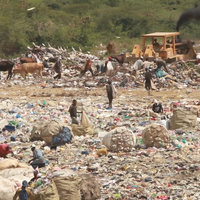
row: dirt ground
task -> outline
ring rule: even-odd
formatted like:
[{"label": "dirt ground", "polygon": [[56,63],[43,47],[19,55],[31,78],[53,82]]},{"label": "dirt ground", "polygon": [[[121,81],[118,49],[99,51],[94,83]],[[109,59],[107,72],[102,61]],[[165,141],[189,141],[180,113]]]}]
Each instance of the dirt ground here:
[{"label": "dirt ground", "polygon": [[[77,88],[73,90],[69,90],[68,88],[62,88],[42,87],[41,84],[30,86],[20,86],[18,85],[12,86],[8,84],[8,85],[1,87],[0,88],[0,98],[3,99],[9,98],[10,99],[21,99],[19,98],[28,99],[52,99],[50,98],[57,99],[58,99],[62,97],[81,98],[79,97],[85,98],[89,96],[95,98],[95,96],[102,96],[106,95],[105,87],[87,89],[85,88]],[[118,96],[122,95],[128,97],[127,101],[131,102],[134,98],[138,100],[144,98],[155,98],[159,100],[168,99],[172,100],[189,99],[200,99],[200,90],[192,89],[190,88],[178,90],[179,89],[163,89],[160,91],[152,91],[152,96],[148,96],[147,93],[144,88],[130,89],[132,88],[128,89],[117,88],[118,93],[117,94]]]}]

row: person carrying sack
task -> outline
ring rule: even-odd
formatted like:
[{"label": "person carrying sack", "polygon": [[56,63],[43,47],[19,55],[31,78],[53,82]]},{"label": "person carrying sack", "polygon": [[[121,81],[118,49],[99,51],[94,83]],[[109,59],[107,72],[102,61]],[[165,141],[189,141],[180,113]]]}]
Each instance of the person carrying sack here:
[{"label": "person carrying sack", "polygon": [[22,187],[16,191],[15,196],[14,194],[13,200],[16,200],[18,198],[20,200],[29,200],[31,196],[33,196],[32,192],[27,187],[28,183],[25,179],[22,183]]},{"label": "person carrying sack", "polygon": [[112,109],[112,102],[115,97],[116,99],[116,95],[117,91],[114,85],[112,85],[112,83],[109,79],[107,86],[106,84],[106,88],[107,96],[109,101],[109,105],[108,109]]},{"label": "person carrying sack", "polygon": [[70,106],[68,111],[69,111],[71,119],[72,119],[72,124],[79,124],[77,118],[77,101],[75,100],[74,99],[71,106]]},{"label": "person carrying sack", "polygon": [[145,76],[145,88],[148,92],[148,95],[151,95],[150,91],[152,87],[152,83],[151,85],[152,81],[152,76],[149,70],[149,68],[146,68],[145,71],[146,71]]}]

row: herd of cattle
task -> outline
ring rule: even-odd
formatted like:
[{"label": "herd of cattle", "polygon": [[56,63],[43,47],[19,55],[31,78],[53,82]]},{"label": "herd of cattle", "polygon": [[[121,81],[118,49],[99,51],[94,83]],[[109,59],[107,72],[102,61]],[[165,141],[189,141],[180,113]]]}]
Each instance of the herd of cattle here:
[{"label": "herd of cattle", "polygon": [[[37,75],[38,77],[42,77],[42,71],[44,70],[44,66],[45,67],[49,68],[48,62],[44,61],[40,63],[37,63],[37,60],[34,58],[21,58],[20,61],[20,63],[16,63],[12,61],[8,60],[4,60],[0,61],[0,71],[8,71],[7,79],[10,79],[17,74],[19,74],[24,78],[26,78],[27,74],[32,73],[30,74]],[[58,58],[53,67],[53,70],[59,74],[53,78],[61,78],[61,63],[59,59]]]}]

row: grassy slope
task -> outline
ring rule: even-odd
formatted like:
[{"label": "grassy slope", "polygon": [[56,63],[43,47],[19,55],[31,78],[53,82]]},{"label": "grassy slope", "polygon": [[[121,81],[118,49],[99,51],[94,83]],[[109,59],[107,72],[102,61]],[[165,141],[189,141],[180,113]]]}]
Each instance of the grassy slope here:
[{"label": "grassy slope", "polygon": [[[101,42],[104,46],[110,41],[115,42],[118,52],[124,51],[131,51],[134,44],[141,44],[141,36],[146,33],[161,31],[175,31],[176,23],[180,15],[188,8],[192,8],[197,0],[167,0],[163,1],[159,0],[75,0],[29,0],[25,1],[21,0],[20,2],[8,1],[6,2],[0,1],[1,10],[0,13],[0,48],[4,53],[0,52],[2,56],[6,51],[8,55],[13,51],[17,54],[23,53],[27,46],[33,41],[38,44],[50,42],[52,46],[73,46],[78,49],[79,45],[85,51],[89,50],[95,53],[97,49],[105,49],[99,46]],[[200,22],[192,21],[183,25],[180,30],[182,38],[199,41]],[[37,7],[34,11],[27,12],[27,8],[33,7]],[[89,16],[89,20],[84,20]]]}]

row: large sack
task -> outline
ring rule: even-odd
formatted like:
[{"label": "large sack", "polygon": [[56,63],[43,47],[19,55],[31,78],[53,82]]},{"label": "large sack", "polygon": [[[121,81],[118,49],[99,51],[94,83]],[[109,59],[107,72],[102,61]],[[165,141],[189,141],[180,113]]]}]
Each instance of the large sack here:
[{"label": "large sack", "polygon": [[176,108],[178,109],[173,109],[173,116],[171,117],[170,124],[170,130],[181,129],[194,130],[197,122],[197,109],[195,108],[188,109],[180,108]]},{"label": "large sack", "polygon": [[19,162],[17,166],[17,168],[31,168],[30,165],[29,165],[25,163]]},{"label": "large sack", "polygon": [[52,120],[50,121],[46,121],[45,123],[39,124],[35,124],[31,133],[31,141],[38,140],[44,140],[47,145],[62,145],[71,141],[73,134],[71,128],[71,127],[66,126],[64,123],[56,121],[57,120]]},{"label": "large sack", "polygon": [[35,123],[33,127],[31,132],[30,139],[32,141],[43,140],[41,136],[41,133],[44,127],[48,122],[46,121],[42,121]]},{"label": "large sack", "polygon": [[82,113],[81,121],[81,125],[85,127],[93,127],[94,125],[93,124],[88,117],[84,111]]},{"label": "large sack", "polygon": [[28,169],[24,168],[11,168],[9,169],[5,169],[0,171],[0,176],[1,176],[5,178],[7,178],[19,175],[25,176],[29,178],[32,178],[33,176],[33,169],[31,168],[26,168]]},{"label": "large sack", "polygon": [[18,160],[16,159],[1,159],[0,162],[0,170],[2,170],[10,168],[14,168],[18,166]]},{"label": "large sack", "polygon": [[52,145],[55,146],[63,145],[67,143],[70,143],[72,139],[72,137],[73,137],[71,128],[67,127],[63,127],[62,131],[57,135],[53,136],[52,141]]},{"label": "large sack", "polygon": [[89,113],[93,112],[93,110],[92,103],[90,98],[85,99],[79,100],[77,102],[77,109],[81,111],[86,111],[84,112]]},{"label": "large sack", "polygon": [[111,61],[108,61],[107,66],[107,71],[110,71],[114,69]]},{"label": "large sack", "polygon": [[11,182],[13,182],[17,185],[21,185],[22,183],[22,181],[27,180],[25,181],[29,182],[33,176],[32,174],[32,177],[27,177],[23,175],[15,175],[8,178]]},{"label": "large sack", "polygon": [[11,110],[13,108],[13,104],[8,98],[7,100],[1,101],[0,104],[0,109],[7,110]]},{"label": "large sack", "polygon": [[52,137],[59,134],[62,130],[63,127],[62,127],[61,123],[55,120],[52,120],[44,126],[42,130],[41,135],[42,139],[44,140],[47,145],[51,145],[52,141]]},{"label": "large sack", "polygon": [[80,178],[83,180],[81,180],[80,189],[82,200],[96,200],[100,198],[101,196],[100,189],[100,185],[93,175],[91,174],[80,174]]},{"label": "large sack", "polygon": [[93,127],[85,127],[81,125],[73,124],[71,126],[73,134],[76,136],[87,135],[88,134],[89,135],[93,135],[94,134],[94,130]]},{"label": "large sack", "polygon": [[112,130],[105,135],[102,142],[109,150],[116,151],[130,151],[134,146],[136,142],[136,138],[133,132],[130,130],[124,127],[119,127]]},{"label": "large sack", "polygon": [[98,84],[94,81],[86,81],[85,83],[85,87],[96,87],[97,85]]},{"label": "large sack", "polygon": [[72,176],[65,176],[67,177],[61,176],[53,178],[54,181],[56,185],[60,199],[63,200],[81,200],[80,190],[80,186],[81,178],[76,175]]},{"label": "large sack", "polygon": [[150,147],[155,147],[159,148],[167,145],[170,141],[170,137],[167,129],[163,126],[159,124],[154,123],[144,129],[142,133],[142,139],[145,146]]},{"label": "large sack", "polygon": [[40,199],[36,199],[39,200],[58,200],[60,199],[59,196],[56,185],[55,185],[54,181],[50,181],[52,182],[46,187],[45,188],[40,194],[39,197],[40,195]]},{"label": "large sack", "polygon": [[15,193],[15,186],[16,186],[15,182],[13,182],[6,178],[4,178],[0,176],[0,195],[1,193],[0,198],[0,200],[12,200]]},{"label": "large sack", "polygon": [[157,118],[161,118],[161,115],[158,113],[153,112],[152,110],[148,110],[148,116],[151,117]]},{"label": "large sack", "polygon": [[157,89],[153,81],[151,79],[151,89],[153,90],[157,90]]},{"label": "large sack", "polygon": [[53,176],[60,176],[64,177],[78,174],[76,172],[70,169],[66,169],[68,168],[56,171],[53,172]]},{"label": "large sack", "polygon": [[156,69],[155,75],[156,73],[156,77],[160,78],[166,76],[168,74],[160,69],[158,69],[157,71]]}]

